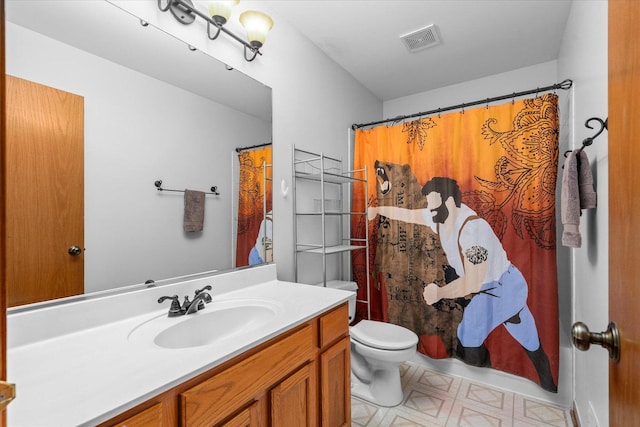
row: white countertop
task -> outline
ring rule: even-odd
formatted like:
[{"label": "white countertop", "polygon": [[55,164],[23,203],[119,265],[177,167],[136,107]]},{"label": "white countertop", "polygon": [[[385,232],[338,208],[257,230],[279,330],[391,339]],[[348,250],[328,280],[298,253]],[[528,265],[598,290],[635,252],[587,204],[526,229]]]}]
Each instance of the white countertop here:
[{"label": "white countertop", "polygon": [[[124,318],[69,331],[48,339],[28,340],[10,339],[7,355],[8,381],[16,383],[17,398],[8,406],[8,426],[21,427],[95,425],[120,413],[308,320],[348,299],[350,293],[339,290],[272,280],[263,283],[247,284],[240,289],[216,292],[217,282],[221,280],[234,282],[239,284],[236,273],[213,277],[207,281],[213,284],[213,303],[238,299],[260,299],[276,301],[280,308],[274,319],[247,333],[238,334],[233,340],[225,340],[224,346],[208,345],[183,349],[168,349],[149,344],[129,340],[128,335],[137,325],[168,312],[169,300],[162,305],[148,305],[154,309]],[[149,298],[157,302],[158,288],[137,294],[134,298]],[[8,318],[9,337],[20,333],[12,329],[11,314]],[[55,323],[58,318],[51,315],[49,321]],[[182,320],[184,316],[167,320]],[[40,315],[38,321],[47,320]]]}]

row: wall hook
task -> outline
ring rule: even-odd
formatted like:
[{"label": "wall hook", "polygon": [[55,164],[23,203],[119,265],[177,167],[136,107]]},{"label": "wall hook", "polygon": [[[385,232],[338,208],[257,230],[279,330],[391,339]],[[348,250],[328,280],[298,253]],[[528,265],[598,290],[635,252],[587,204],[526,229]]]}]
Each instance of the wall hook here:
[{"label": "wall hook", "polygon": [[595,129],[589,122],[596,121],[600,124],[600,128],[595,135],[591,137],[585,138],[582,143],[582,148],[589,146],[593,143],[593,140],[599,136],[604,130],[604,129],[608,129],[608,118],[603,121],[603,120],[597,117],[593,117],[586,120],[585,126],[590,129]]},{"label": "wall hook", "polygon": [[[603,120],[597,117],[593,117],[586,120],[585,126],[590,129],[595,129],[591,124],[592,121],[596,121],[600,124],[600,129],[596,133],[596,134],[590,137],[585,138],[582,142],[582,146],[578,149],[578,153],[584,149],[584,148],[589,146],[593,144],[594,139],[597,138],[606,128],[608,131],[608,118],[603,121]],[[564,153],[565,158],[573,151],[569,150]]]}]

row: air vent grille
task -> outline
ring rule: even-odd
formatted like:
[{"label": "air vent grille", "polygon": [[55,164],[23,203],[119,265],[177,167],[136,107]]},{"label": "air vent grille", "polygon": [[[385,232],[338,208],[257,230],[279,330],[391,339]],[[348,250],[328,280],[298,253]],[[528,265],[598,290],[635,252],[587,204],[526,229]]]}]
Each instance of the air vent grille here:
[{"label": "air vent grille", "polygon": [[400,37],[400,38],[410,52],[414,52],[438,45],[441,43],[438,36],[436,26],[432,24],[426,27]]}]

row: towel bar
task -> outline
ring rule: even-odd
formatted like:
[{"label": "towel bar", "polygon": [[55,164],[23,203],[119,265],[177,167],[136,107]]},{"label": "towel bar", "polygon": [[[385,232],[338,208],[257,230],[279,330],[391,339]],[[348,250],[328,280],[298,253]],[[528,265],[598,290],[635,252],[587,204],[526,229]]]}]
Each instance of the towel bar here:
[{"label": "towel bar", "polygon": [[[183,193],[186,191],[184,190],[179,190],[162,188],[162,180],[158,180],[154,182],[154,184],[158,191],[162,191],[179,192]],[[217,190],[217,186],[212,186],[210,190],[210,192],[205,192],[205,194],[217,195],[221,195],[220,194]]]}]

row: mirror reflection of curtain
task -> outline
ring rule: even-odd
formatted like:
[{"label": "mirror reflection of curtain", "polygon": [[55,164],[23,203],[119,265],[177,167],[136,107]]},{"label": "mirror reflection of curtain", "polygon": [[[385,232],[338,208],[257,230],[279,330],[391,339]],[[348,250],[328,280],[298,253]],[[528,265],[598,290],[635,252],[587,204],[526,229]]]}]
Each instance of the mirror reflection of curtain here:
[{"label": "mirror reflection of curtain", "polygon": [[238,217],[236,256],[236,267],[272,262],[272,146],[238,153],[239,167]]}]

